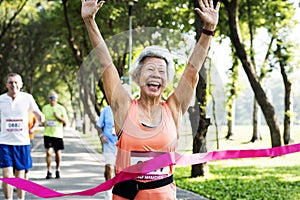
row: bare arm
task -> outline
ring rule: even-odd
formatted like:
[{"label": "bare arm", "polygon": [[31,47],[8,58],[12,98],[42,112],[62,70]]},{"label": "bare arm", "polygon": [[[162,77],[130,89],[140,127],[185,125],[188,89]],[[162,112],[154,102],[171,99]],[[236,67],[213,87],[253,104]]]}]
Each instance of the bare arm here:
[{"label": "bare arm", "polygon": [[55,118],[59,121],[64,125],[68,124],[67,123],[67,119],[66,119],[63,117],[59,115],[55,112],[53,114]]},{"label": "bare arm", "polygon": [[91,43],[97,56],[99,60],[101,73],[104,85],[105,94],[111,106],[115,119],[115,124],[117,133],[121,129],[127,113],[131,100],[130,96],[122,86],[120,80],[119,75],[113,63],[105,42],[95,21],[95,17],[97,12],[103,5],[104,1],[97,2],[97,0],[82,0],[82,7],[81,14],[87,29]]},{"label": "bare arm", "polygon": [[[169,104],[177,121],[176,116],[181,116],[187,109],[192,98],[194,90],[197,84],[199,77],[198,73],[202,66],[206,57],[207,52],[209,48],[212,37],[211,35],[203,34],[202,33],[190,57],[186,68],[179,82],[178,86],[168,100],[168,104]],[[214,31],[218,22],[218,13],[220,6],[219,1],[214,9],[213,0],[198,0],[201,10],[198,8],[194,9],[199,15],[203,21],[204,25],[203,29],[210,31]]]},{"label": "bare arm", "polygon": [[37,118],[42,124],[45,122],[45,117],[43,113],[39,111],[33,111],[34,114]]}]

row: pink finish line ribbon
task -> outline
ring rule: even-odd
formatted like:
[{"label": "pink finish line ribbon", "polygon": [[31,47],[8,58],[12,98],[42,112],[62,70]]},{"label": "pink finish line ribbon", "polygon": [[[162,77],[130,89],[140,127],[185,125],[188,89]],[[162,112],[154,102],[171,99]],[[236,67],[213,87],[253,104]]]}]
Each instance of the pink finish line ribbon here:
[{"label": "pink finish line ribbon", "polygon": [[184,166],[197,164],[204,163],[209,161],[242,158],[274,157],[293,153],[300,152],[300,143],[290,145],[271,148],[261,149],[239,150],[232,150],[214,151],[206,153],[186,154],[182,154],[174,152],[166,153],[144,162],[126,168],[112,179],[105,182],[93,188],[87,190],[71,193],[64,194],[50,189],[43,186],[27,180],[19,178],[0,178],[0,180],[11,185],[37,196],[41,198],[49,198],[67,196],[92,196],[98,193],[111,189],[116,183],[127,180],[132,179],[136,177],[167,166],[173,164]]}]

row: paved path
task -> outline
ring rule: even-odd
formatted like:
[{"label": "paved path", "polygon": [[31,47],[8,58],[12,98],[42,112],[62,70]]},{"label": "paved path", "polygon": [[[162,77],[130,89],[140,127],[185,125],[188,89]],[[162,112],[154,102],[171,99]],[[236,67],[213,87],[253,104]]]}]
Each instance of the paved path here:
[{"label": "paved path", "polygon": [[[35,137],[35,143],[32,150],[33,166],[29,173],[29,180],[42,185],[53,190],[63,193],[68,193],[82,191],[98,186],[105,181],[103,176],[104,168],[103,158],[102,154],[97,153],[96,149],[89,145],[81,138],[79,133],[71,129],[67,129],[65,132],[65,149],[62,154],[63,156],[61,166],[61,179],[55,179],[45,180],[46,173],[45,152],[43,145],[43,138],[42,134],[37,134]],[[188,191],[178,188],[177,193],[177,200],[205,200],[205,198]],[[104,199],[104,193],[99,193],[90,197],[77,196],[54,198],[49,198],[53,200],[89,199]],[[26,200],[40,199],[40,198],[26,192]],[[2,188],[0,188],[0,199],[4,199]],[[54,172],[54,159],[52,164]],[[14,194],[14,199],[16,199],[16,191]],[[0,172],[1,178],[2,176],[2,172]]]}]

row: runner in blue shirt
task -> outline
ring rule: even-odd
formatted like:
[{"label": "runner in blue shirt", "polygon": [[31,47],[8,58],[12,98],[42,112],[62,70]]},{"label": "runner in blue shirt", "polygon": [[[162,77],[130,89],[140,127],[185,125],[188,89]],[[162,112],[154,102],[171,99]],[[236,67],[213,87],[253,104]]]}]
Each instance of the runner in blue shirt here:
[{"label": "runner in blue shirt", "polygon": [[[113,114],[110,106],[107,106],[102,109],[100,116],[96,124],[96,128],[98,131],[100,139],[102,146],[102,151],[105,158],[105,170],[104,175],[106,180],[107,180],[111,179],[114,175],[115,169],[115,165],[117,150],[116,143],[118,139],[115,131]],[[107,191],[106,198],[107,199],[111,199],[111,191]]]}]

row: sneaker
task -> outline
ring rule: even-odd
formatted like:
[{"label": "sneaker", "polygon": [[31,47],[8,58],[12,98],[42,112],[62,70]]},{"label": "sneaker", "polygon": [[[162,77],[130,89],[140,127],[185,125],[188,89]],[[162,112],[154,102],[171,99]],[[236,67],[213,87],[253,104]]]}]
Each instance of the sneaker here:
[{"label": "sneaker", "polygon": [[56,171],[56,177],[54,178],[59,179],[60,177],[60,171]]},{"label": "sneaker", "polygon": [[47,174],[46,179],[52,179],[52,173],[48,171]]}]

